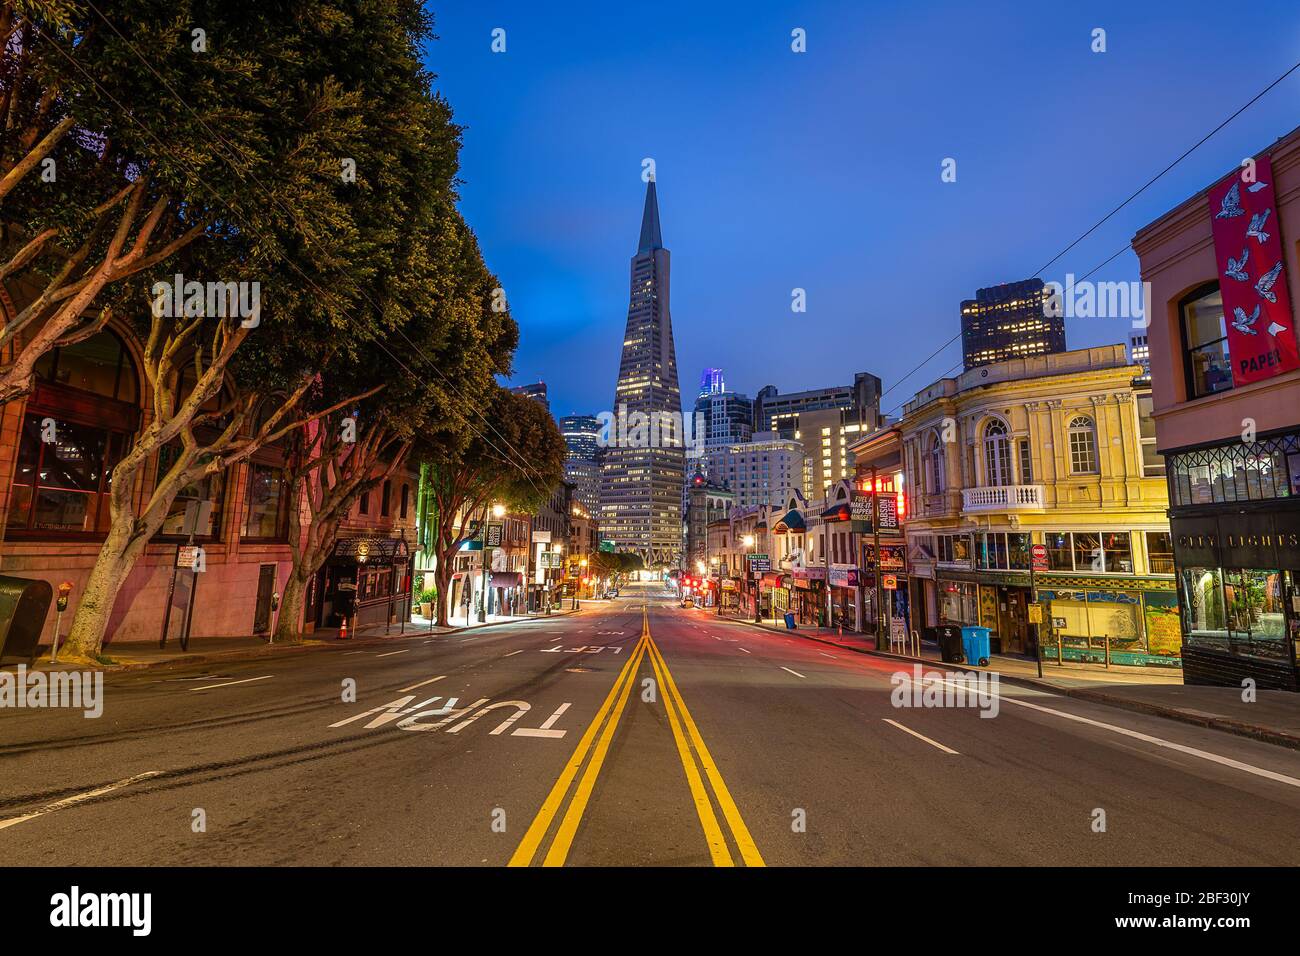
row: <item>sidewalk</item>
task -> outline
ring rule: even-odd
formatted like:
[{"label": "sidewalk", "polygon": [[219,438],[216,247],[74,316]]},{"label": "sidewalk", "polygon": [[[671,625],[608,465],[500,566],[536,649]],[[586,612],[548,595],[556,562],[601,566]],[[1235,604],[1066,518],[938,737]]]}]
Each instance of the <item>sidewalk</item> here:
[{"label": "sidewalk", "polygon": [[[993,654],[988,670],[998,674],[1000,680],[1085,700],[1228,732],[1300,750],[1300,695],[1285,691],[1257,690],[1255,702],[1243,702],[1241,688],[1183,685],[1181,671],[1113,665],[1108,671],[1102,665],[1042,662],[1043,678],[1039,678],[1034,660]],[[969,665],[943,664],[936,646],[923,644],[920,657],[876,651],[874,635],[843,633],[833,629],[799,626],[794,632],[768,621],[755,625],[752,619],[727,615],[723,619],[907,664],[936,665],[949,668],[965,668]]]},{"label": "sidewalk", "polygon": [[[269,643],[267,639],[255,636],[191,638],[187,652],[174,641],[162,649],[154,642],[132,642],[106,646],[102,655],[106,662],[95,668],[107,671],[134,670],[215,662],[230,662],[318,650],[356,646],[364,647],[395,641],[436,637],[495,625],[546,619],[545,613],[524,616],[506,616],[490,615],[486,623],[457,624],[442,628],[417,615],[406,625],[404,635],[399,624],[375,624],[358,627],[347,641],[338,639],[338,628],[320,628],[299,643]],[[79,665],[50,662],[50,645],[42,645],[33,669],[59,671],[85,669]],[[567,609],[551,611],[551,618],[575,613]],[[18,665],[6,664],[0,670],[15,670]]]}]

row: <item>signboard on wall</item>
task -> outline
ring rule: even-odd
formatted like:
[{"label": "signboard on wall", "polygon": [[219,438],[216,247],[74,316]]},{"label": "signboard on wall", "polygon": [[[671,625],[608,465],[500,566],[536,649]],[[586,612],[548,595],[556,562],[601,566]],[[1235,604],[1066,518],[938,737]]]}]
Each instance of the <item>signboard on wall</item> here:
[{"label": "signboard on wall", "polygon": [[1270,157],[1257,158],[1252,166],[1236,171],[1209,191],[1211,222],[1234,384],[1239,385],[1267,379],[1300,368],[1300,352],[1293,323]]}]

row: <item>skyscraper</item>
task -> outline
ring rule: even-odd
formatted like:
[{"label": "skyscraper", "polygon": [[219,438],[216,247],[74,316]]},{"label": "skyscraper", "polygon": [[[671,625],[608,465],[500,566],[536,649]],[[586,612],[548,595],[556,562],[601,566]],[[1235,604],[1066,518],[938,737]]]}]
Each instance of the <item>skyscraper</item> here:
[{"label": "skyscraper", "polygon": [[595,416],[577,414],[560,418],[559,425],[568,449],[564,466],[565,480],[574,485],[573,497],[581,503],[590,515],[598,516],[600,475],[599,466],[600,450],[598,446],[600,423]]},{"label": "skyscraper", "polygon": [[1060,315],[1046,315],[1044,305],[1049,296],[1042,279],[1029,279],[978,290],[976,299],[961,302],[961,326],[965,369],[1012,359],[1066,351],[1064,317]]},{"label": "skyscraper", "polygon": [[517,394],[534,399],[544,406],[549,412],[550,410],[547,388],[545,382],[539,381],[539,382],[510,387],[510,390]]},{"label": "skyscraper", "polygon": [[[681,502],[685,468],[680,393],[670,315],[670,255],[662,242],[655,181],[648,181],[639,244],[630,266],[630,299],[613,412],[619,421],[627,421],[632,427],[615,429],[607,444],[601,470],[601,536],[614,542],[616,547],[640,553],[648,566],[677,564],[681,545]],[[640,415],[650,422],[648,429],[635,427]]]}]

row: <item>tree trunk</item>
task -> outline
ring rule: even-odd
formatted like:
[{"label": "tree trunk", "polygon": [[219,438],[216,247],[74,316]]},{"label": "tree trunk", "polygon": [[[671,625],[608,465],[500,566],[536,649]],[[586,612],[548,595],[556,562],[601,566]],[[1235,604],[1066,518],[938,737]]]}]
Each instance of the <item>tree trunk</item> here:
[{"label": "tree trunk", "polygon": [[60,654],[70,660],[86,663],[95,661],[102,653],[103,642],[118,593],[147,543],[149,535],[134,535],[134,522],[128,514],[124,520],[114,520],[97,558],[85,589],[78,604],[69,637]]},{"label": "tree trunk", "polygon": [[435,584],[437,592],[437,599],[436,618],[438,626],[443,627],[449,626],[449,584],[452,575],[451,564],[451,556],[455,551],[439,552],[435,573]]},{"label": "tree trunk", "polygon": [[307,587],[314,570],[310,570],[307,562],[294,564],[286,581],[282,598],[275,636],[277,642],[294,643],[301,642],[305,610],[305,602]]}]

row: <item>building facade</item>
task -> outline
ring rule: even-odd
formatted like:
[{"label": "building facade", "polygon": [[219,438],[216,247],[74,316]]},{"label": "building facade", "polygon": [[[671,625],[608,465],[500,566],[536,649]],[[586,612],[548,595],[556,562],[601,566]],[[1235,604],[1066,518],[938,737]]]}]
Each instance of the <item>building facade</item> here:
[{"label": "building facade", "polygon": [[708,528],[711,523],[726,519],[735,501],[735,495],[731,490],[710,481],[702,475],[696,474],[688,484],[688,502],[684,520],[685,540],[682,567],[689,572],[704,574],[708,569]]},{"label": "building facade", "polygon": [[1157,444],[1167,460],[1174,564],[1180,591],[1184,678],[1189,683],[1239,686],[1248,678],[1258,686],[1296,690],[1300,683],[1300,349],[1296,333],[1300,295],[1300,132],[1298,128],[1138,232],[1132,243],[1151,291],[1149,342]]},{"label": "building facade", "polygon": [[804,447],[799,441],[780,439],[771,433],[757,433],[752,441],[714,450],[708,455],[710,480],[731,490],[735,497],[735,506],[746,508],[771,505],[781,499],[784,488],[802,488],[804,467]]},{"label": "building facade", "polygon": [[[905,405],[901,426],[904,470],[911,492],[905,524],[912,626],[932,627],[942,623],[979,624],[992,629],[994,649],[1074,660],[1177,667],[1181,650],[1163,464],[1145,436],[1154,432],[1141,400],[1149,387],[1140,367],[1128,364],[1124,347],[1116,345],[1020,359],[979,367],[932,384]],[[1043,622],[1031,621],[1035,587]]]},{"label": "building facade", "polygon": [[1042,279],[1030,279],[978,290],[976,298],[961,302],[961,320],[964,366],[967,370],[983,365],[1018,358],[1062,352],[1066,350],[1065,321],[1061,311],[1048,308],[1048,292]]},{"label": "building facade", "polygon": [[569,415],[560,419],[559,424],[567,449],[564,467],[565,480],[574,486],[573,496],[591,516],[597,515],[599,510],[600,475],[600,458],[602,450],[597,443],[601,425],[594,415]]},{"label": "building facade", "polygon": [[754,398],[753,432],[776,432],[780,438],[792,439],[799,428],[798,414],[829,409],[840,409],[846,413],[845,421],[874,428],[878,421],[881,389],[881,380],[868,372],[858,372],[851,385],[836,386],[782,394],[772,385],[763,386]]},{"label": "building facade", "polygon": [[680,428],[663,431],[664,422],[681,422],[681,399],[670,313],[670,256],[662,241],[655,181],[648,181],[639,245],[631,263],[630,300],[613,411],[614,416],[645,416],[650,423],[647,438],[625,437],[622,430],[607,447],[601,469],[600,522],[603,535],[621,549],[640,554],[647,567],[678,565],[681,543],[681,500],[685,469],[684,437]]}]

